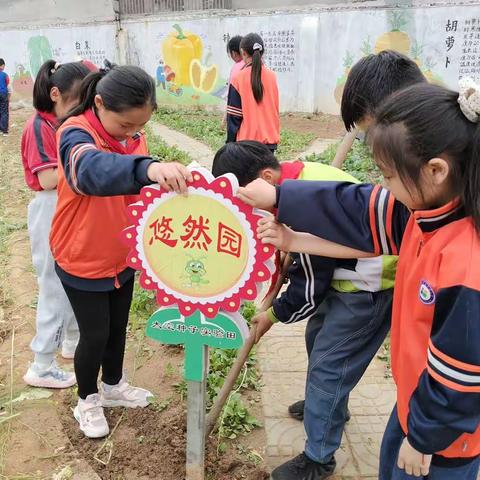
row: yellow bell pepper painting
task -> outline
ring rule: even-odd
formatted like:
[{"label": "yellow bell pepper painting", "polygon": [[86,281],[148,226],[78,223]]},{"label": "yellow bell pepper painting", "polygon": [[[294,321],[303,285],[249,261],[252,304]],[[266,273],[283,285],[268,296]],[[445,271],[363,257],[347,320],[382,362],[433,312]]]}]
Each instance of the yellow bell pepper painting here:
[{"label": "yellow bell pepper painting", "polygon": [[190,72],[189,72],[191,84],[194,90],[207,94],[211,93],[213,91],[218,79],[218,67],[215,65],[203,65],[199,60],[195,59],[190,63]]},{"label": "yellow bell pepper painting", "polygon": [[189,32],[184,32],[178,24],[173,25],[175,31],[170,33],[163,43],[162,48],[163,57],[165,65],[168,65],[175,74],[175,80],[178,85],[191,86],[190,72],[190,68],[192,61],[201,59],[203,51],[203,42],[199,36]]}]

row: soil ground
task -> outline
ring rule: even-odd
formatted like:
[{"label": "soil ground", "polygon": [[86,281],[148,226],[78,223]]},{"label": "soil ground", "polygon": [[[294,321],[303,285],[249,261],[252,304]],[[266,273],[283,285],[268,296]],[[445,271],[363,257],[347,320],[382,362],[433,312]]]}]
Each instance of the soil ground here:
[{"label": "soil ground", "polygon": [[337,116],[319,113],[317,114],[298,114],[288,113],[281,116],[281,124],[283,129],[290,130],[300,133],[310,133],[315,134],[317,138],[324,139],[341,138],[345,133],[345,128],[341,119]]},{"label": "soil ground", "polygon": [[[180,480],[184,478],[185,420],[185,405],[173,386],[181,380],[183,354],[181,350],[157,344],[134,332],[129,335],[126,368],[130,378],[134,375],[135,383],[151,390],[157,397],[155,404],[144,410],[111,410],[106,413],[111,429],[118,425],[108,442],[86,440],[80,433],[70,410],[75,402],[75,389],[64,392],[47,392],[48,397],[9,403],[21,394],[30,393],[35,389],[27,388],[22,379],[32,357],[29,345],[35,330],[36,281],[32,267],[26,222],[27,206],[32,195],[24,183],[20,152],[20,142],[23,125],[32,112],[26,108],[12,112],[10,136],[0,139],[0,479],[51,479],[53,474],[63,469],[66,476],[58,480],[101,478],[107,480],[158,478],[164,480]],[[257,428],[253,433],[229,443],[226,454],[217,454],[218,439],[214,436],[208,442],[207,460],[209,480],[260,479],[269,478],[262,463],[252,461],[265,455],[265,431]],[[284,126],[297,131],[311,131],[324,138],[341,135],[342,128],[337,119],[318,115],[310,116],[283,116]],[[254,400],[260,398],[258,392],[251,392],[252,413],[262,422],[262,408]],[[71,362],[58,359],[67,368],[73,368]]]}]

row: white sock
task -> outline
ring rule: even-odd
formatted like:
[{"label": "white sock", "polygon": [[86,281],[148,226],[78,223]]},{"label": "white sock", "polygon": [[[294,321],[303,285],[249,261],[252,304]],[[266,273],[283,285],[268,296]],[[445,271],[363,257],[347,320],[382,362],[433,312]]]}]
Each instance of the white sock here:
[{"label": "white sock", "polygon": [[54,355],[52,354],[40,354],[36,353],[35,356],[34,362],[32,366],[34,370],[38,373],[42,373],[49,369],[52,364],[54,360]]}]

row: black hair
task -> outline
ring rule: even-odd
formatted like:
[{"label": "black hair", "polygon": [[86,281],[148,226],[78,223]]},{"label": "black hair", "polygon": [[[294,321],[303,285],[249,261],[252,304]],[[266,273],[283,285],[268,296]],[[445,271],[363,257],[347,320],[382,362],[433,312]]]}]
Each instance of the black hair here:
[{"label": "black hair", "polygon": [[229,40],[227,46],[227,52],[231,54],[233,52],[240,54],[240,44],[242,40],[243,37],[239,35],[236,35]]},{"label": "black hair", "polygon": [[79,115],[83,113],[94,106],[94,99],[97,94],[101,96],[104,105],[106,109],[118,113],[134,108],[142,107],[147,104],[151,105],[153,109],[157,109],[155,83],[152,77],[139,67],[135,66],[117,66],[105,60],[105,68],[101,69],[97,72],[89,74],[82,82],[80,89],[80,101],[78,106],[68,113],[66,118]]},{"label": "black hair", "polygon": [[240,48],[244,50],[248,55],[252,57],[252,61],[251,84],[254,97],[257,103],[259,103],[263,100],[264,88],[261,80],[262,60],[264,52],[264,43],[259,34],[251,33],[242,38],[240,44]]},{"label": "black hair", "polygon": [[3,58],[0,58],[0,66],[4,66],[5,64],[5,62]]},{"label": "black hair", "polygon": [[341,115],[347,131],[355,128],[355,124],[363,119],[368,115],[374,116],[376,109],[382,101],[395,91],[426,80],[419,67],[414,61],[399,53],[391,50],[386,50],[376,54],[371,54],[361,59],[354,65],[349,74],[343,92],[341,106]]},{"label": "black hair", "polygon": [[251,182],[259,177],[261,171],[267,168],[280,169],[280,164],[269,148],[265,145],[256,141],[244,140],[237,142],[231,142],[224,145],[215,155],[212,168],[212,174],[217,177],[226,173],[233,173],[237,178],[240,186],[244,186]]},{"label": "black hair", "polygon": [[468,120],[458,104],[459,93],[440,86],[424,83],[409,87],[392,95],[378,109],[375,123],[370,131],[369,138],[376,162],[382,166],[394,168],[410,193],[413,186],[421,196],[421,168],[433,158],[442,158],[448,162],[450,167],[450,175],[449,182],[454,194],[460,196],[467,214],[471,216],[478,232],[480,231],[480,125]]},{"label": "black hair", "polygon": [[33,105],[36,110],[46,112],[52,112],[55,105],[50,96],[51,88],[56,87],[65,98],[70,98],[78,94],[78,88],[81,82],[91,71],[88,67],[81,62],[74,62],[62,64],[58,64],[55,60],[47,60],[40,68],[36,77],[33,90]]}]

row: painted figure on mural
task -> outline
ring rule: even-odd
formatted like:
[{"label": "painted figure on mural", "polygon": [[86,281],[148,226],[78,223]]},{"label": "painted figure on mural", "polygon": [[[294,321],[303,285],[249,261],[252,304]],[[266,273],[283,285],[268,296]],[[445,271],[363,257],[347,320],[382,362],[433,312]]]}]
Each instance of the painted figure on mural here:
[{"label": "painted figure on mural", "polygon": [[166,83],[165,72],[164,63],[162,59],[160,59],[159,64],[157,67],[156,73],[157,87],[161,85],[164,90],[166,89]]},{"label": "painted figure on mural", "polygon": [[13,79],[13,88],[15,92],[17,98],[31,98],[32,96],[34,82],[30,73],[23,64],[16,64],[16,70]]}]

